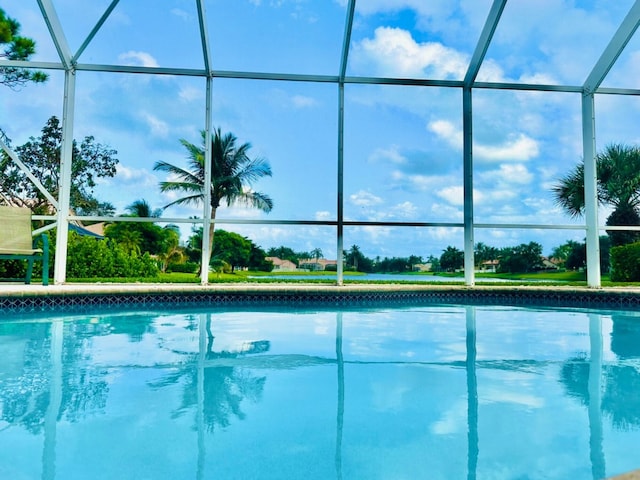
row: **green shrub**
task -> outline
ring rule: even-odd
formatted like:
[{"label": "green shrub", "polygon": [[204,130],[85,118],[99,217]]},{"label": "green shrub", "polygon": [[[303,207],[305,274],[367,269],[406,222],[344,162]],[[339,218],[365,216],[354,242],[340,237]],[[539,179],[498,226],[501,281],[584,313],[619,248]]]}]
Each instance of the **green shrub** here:
[{"label": "green shrub", "polygon": [[5,279],[24,279],[26,274],[26,261],[16,260],[2,260],[0,263],[0,278]]},{"label": "green shrub", "polygon": [[610,251],[611,277],[611,281],[618,282],[633,282],[640,281],[640,242],[630,244],[612,247]]},{"label": "green shrub", "polygon": [[71,232],[69,238],[67,260],[67,276],[71,278],[107,278],[158,277],[159,271],[156,262],[146,253],[141,256],[135,253],[126,252],[119,244],[111,240],[103,240],[90,237],[84,237]]},{"label": "green shrub", "polygon": [[199,266],[199,264],[195,262],[185,262],[183,263],[170,263],[167,269],[167,272],[188,273],[197,273]]}]

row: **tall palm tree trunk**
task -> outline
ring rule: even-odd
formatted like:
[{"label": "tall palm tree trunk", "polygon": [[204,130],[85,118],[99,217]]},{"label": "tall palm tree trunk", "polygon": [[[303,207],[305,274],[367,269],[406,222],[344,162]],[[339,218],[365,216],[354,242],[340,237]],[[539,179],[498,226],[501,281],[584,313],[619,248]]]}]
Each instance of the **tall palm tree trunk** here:
[{"label": "tall palm tree trunk", "polygon": [[[208,255],[204,264],[201,264],[198,270],[197,274],[198,278],[202,273],[202,269],[205,268],[208,273],[209,267],[213,253],[214,239],[215,224],[216,214],[216,208],[212,206],[211,215],[211,222],[209,228],[209,238],[208,247],[209,245]],[[204,248],[204,238],[202,247]]]}]

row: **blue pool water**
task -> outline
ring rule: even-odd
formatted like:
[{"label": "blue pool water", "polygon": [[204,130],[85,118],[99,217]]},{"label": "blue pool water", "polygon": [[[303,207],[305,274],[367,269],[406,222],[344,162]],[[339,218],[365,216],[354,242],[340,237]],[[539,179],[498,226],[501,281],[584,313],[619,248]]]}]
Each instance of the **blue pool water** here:
[{"label": "blue pool water", "polygon": [[0,479],[36,479],[368,479],[596,479],[640,468],[640,312],[451,305],[363,310],[214,310],[141,311],[20,317],[4,316],[0,322]]}]

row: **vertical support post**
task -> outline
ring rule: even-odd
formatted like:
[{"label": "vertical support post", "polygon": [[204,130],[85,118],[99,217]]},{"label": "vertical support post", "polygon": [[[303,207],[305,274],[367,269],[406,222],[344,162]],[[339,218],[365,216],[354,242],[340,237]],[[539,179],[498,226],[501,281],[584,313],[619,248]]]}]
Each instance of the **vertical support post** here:
[{"label": "vertical support post", "polygon": [[54,284],[63,284],[66,279],[66,265],[68,246],[68,227],[69,223],[71,178],[73,145],[73,133],[75,102],[75,69],[66,69],[65,76],[62,127],[62,136],[60,166],[60,179],[57,218],[56,253],[54,267]]},{"label": "vertical support post", "polygon": [[210,247],[211,205],[212,158],[211,145],[211,107],[212,85],[212,78],[209,74],[206,78],[206,111],[205,124],[204,147],[205,156],[203,194],[203,232],[201,266],[201,285],[208,285],[209,267],[209,261],[211,254]]},{"label": "vertical support post", "polygon": [[463,98],[463,160],[464,224],[464,262],[465,284],[469,286],[473,286],[475,282],[474,240],[473,207],[473,161],[472,144],[473,140],[472,127],[472,89],[468,85],[462,88]]},{"label": "vertical support post", "polygon": [[585,206],[586,236],[587,264],[587,282],[589,287],[596,288],[601,287],[600,256],[598,218],[597,181],[595,134],[595,109],[594,94],[585,92],[582,96],[583,155],[584,167],[584,184]]},{"label": "vertical support post", "polygon": [[344,180],[343,176],[344,154],[344,82],[341,81],[338,86],[339,90],[338,128],[338,154],[337,177],[337,285],[343,285],[344,279],[343,254],[344,242],[343,237],[344,209]]},{"label": "vertical support post", "polygon": [[343,212],[343,166],[344,154],[343,150],[344,140],[344,82],[346,73],[350,42],[353,24],[355,10],[356,0],[349,0],[347,7],[341,59],[338,85],[339,93],[338,132],[338,161],[337,184],[337,283],[339,286],[343,285],[343,276],[344,272],[343,265],[344,251],[343,234],[344,219]]}]

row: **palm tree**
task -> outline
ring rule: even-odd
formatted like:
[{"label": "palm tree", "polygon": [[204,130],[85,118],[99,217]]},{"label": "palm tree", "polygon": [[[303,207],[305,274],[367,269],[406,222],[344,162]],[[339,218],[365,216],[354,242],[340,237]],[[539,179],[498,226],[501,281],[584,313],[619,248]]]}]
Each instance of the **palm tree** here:
[{"label": "palm tree", "polygon": [[127,210],[131,216],[144,218],[147,217],[152,217],[156,218],[161,216],[162,209],[157,209],[153,210],[148,202],[144,199],[140,199],[133,202],[133,203],[126,207],[126,211]]},{"label": "palm tree", "polygon": [[[247,153],[252,146],[248,143],[238,145],[236,136],[231,133],[222,134],[220,127],[214,131],[211,140],[211,183],[210,187],[211,203],[211,217],[208,265],[213,250],[215,221],[217,209],[222,204],[230,205],[241,204],[267,212],[273,208],[273,202],[269,196],[249,189],[253,182],[264,176],[271,176],[272,172],[267,160],[262,158],[250,158]],[[184,139],[179,140],[188,152],[188,169],[184,169],[163,161],[155,162],[154,170],[165,172],[178,180],[160,182],[161,192],[175,192],[187,195],[166,205],[165,209],[173,205],[199,205],[204,200],[205,152],[206,132],[202,130],[202,146],[197,146]]]},{"label": "palm tree", "polygon": [[318,267],[319,259],[322,258],[323,254],[322,250],[319,248],[314,248],[310,253],[315,260],[316,264],[315,266],[315,270],[319,270],[319,265]]},{"label": "palm tree", "polygon": [[163,273],[165,273],[170,263],[175,262],[179,263],[183,261],[185,257],[184,250],[180,245],[180,235],[178,227],[174,225],[168,225],[162,229],[163,237],[163,251],[158,254],[157,256],[160,262],[160,268]]},{"label": "palm tree", "polygon": [[[107,236],[114,239],[120,243],[124,243],[127,250],[134,251],[138,253],[147,252],[154,255],[162,252],[164,248],[163,242],[164,236],[162,228],[154,223],[142,222],[117,222],[107,226],[105,232]],[[139,199],[126,207],[127,214],[121,215],[124,217],[157,218],[161,216],[162,210],[158,209],[153,210],[148,202],[143,199]],[[133,247],[133,241],[137,241],[137,248]]]},{"label": "palm tree", "polygon": [[[613,211],[606,221],[606,225],[640,225],[640,147],[612,144],[596,156],[597,186],[598,202],[603,205],[609,205],[613,207]],[[556,185],[552,189],[556,202],[572,217],[577,217],[583,215],[585,207],[584,184],[584,163],[578,165]],[[638,232],[628,231],[616,231],[612,230],[607,232],[611,238],[612,245],[621,245],[637,241],[640,236]]]}]

